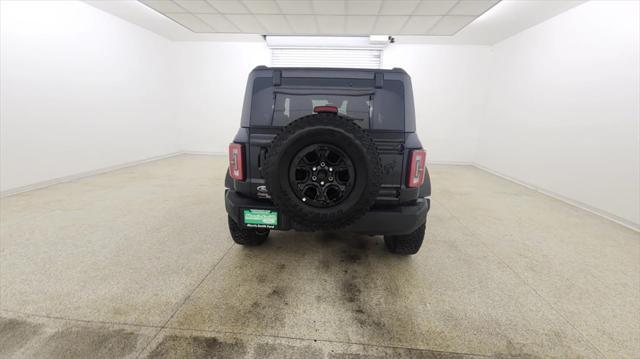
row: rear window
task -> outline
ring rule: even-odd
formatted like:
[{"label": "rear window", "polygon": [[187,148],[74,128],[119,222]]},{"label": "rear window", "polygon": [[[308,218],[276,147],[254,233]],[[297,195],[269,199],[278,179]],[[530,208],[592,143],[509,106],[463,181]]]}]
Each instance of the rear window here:
[{"label": "rear window", "polygon": [[405,121],[404,84],[398,80],[385,80],[383,88],[375,88],[373,80],[359,79],[329,78],[283,78],[281,86],[273,86],[272,77],[257,77],[254,81],[252,92],[250,120],[250,125],[258,127],[284,126],[300,117],[312,114],[315,106],[331,105],[337,107],[339,114],[355,119],[361,127],[376,130],[383,130],[404,131]]},{"label": "rear window", "polygon": [[316,94],[310,95],[276,94],[272,125],[275,126],[284,126],[301,117],[307,115],[314,113],[313,109],[317,106],[335,106],[338,110],[338,114],[355,119],[358,124],[364,128],[368,128],[372,109],[372,96],[353,95],[355,96],[345,95]]}]

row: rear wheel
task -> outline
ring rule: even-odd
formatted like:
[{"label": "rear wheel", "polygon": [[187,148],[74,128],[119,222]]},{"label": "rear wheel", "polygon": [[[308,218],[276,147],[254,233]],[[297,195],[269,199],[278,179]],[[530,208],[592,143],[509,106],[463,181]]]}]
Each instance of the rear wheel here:
[{"label": "rear wheel", "polygon": [[239,225],[228,215],[228,222],[229,230],[233,239],[235,243],[242,245],[249,246],[255,246],[259,245],[263,243],[267,240],[270,230],[268,229],[256,229],[244,228]]},{"label": "rear wheel", "polygon": [[405,235],[388,235],[384,236],[384,241],[388,250],[392,253],[404,255],[409,255],[416,254],[419,250],[422,244],[425,234],[426,224],[423,224],[415,230],[415,231]]}]

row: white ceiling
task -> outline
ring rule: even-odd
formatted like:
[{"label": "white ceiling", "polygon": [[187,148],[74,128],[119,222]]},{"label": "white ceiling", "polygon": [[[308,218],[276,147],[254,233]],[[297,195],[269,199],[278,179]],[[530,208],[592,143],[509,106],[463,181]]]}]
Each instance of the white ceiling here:
[{"label": "white ceiling", "polygon": [[341,35],[345,36],[377,34],[450,36],[456,33],[492,7],[501,0],[255,0],[139,0],[143,3],[196,33],[238,33],[272,35]]},{"label": "white ceiling", "polygon": [[[175,41],[262,41],[260,34],[316,34],[312,30],[324,35],[372,34],[378,31],[386,35],[393,35],[398,43],[458,44],[491,45],[561,13],[586,1],[584,0],[447,0],[268,0],[175,0],[145,1],[146,5],[138,1],[84,0],[89,4]],[[463,29],[450,36],[434,35],[443,28],[449,32],[457,26]],[[203,32],[197,33],[176,22],[187,23]],[[468,17],[477,17],[473,22],[458,20]],[[481,13],[481,3],[487,12]],[[158,10],[173,18],[160,14]],[[370,28],[372,32],[361,32]],[[448,16],[454,18],[445,21]],[[362,5],[375,4],[370,7]],[[474,13],[483,15],[467,15]]]}]

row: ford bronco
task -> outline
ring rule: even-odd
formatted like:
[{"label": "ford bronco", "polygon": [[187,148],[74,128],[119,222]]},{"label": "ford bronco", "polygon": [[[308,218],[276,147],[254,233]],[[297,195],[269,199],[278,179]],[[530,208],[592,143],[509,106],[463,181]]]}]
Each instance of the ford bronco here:
[{"label": "ford bronco", "polygon": [[430,179],[425,165],[426,155],[416,133],[414,102],[410,77],[404,70],[304,68],[272,68],[259,66],[250,73],[245,94],[240,128],[229,148],[229,168],[225,181],[225,202],[230,233],[235,242],[242,245],[260,245],[266,240],[271,230],[295,230],[299,231],[340,230],[371,235],[382,235],[389,252],[400,254],[416,254],[421,247],[425,233],[426,218],[430,205]]}]

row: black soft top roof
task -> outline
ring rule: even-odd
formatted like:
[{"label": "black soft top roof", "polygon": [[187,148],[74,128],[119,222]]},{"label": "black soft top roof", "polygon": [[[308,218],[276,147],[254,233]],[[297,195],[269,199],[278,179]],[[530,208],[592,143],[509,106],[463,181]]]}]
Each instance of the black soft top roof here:
[{"label": "black soft top roof", "polygon": [[408,75],[406,71],[402,68],[384,69],[353,68],[341,68],[319,67],[270,67],[261,65],[254,68],[253,71],[262,70],[282,70],[280,71],[289,70],[301,71],[316,72],[335,72],[343,75],[346,72],[373,73],[379,72],[386,73],[398,73]]},{"label": "black soft top roof", "polygon": [[394,77],[398,79],[408,79],[410,78],[407,72],[401,68],[385,69],[346,68],[333,68],[311,67],[278,67],[256,66],[251,72],[252,75],[264,76],[268,74],[280,73],[282,77],[313,77],[336,78],[358,78],[369,79],[374,78],[375,74],[379,74],[388,77]]}]

